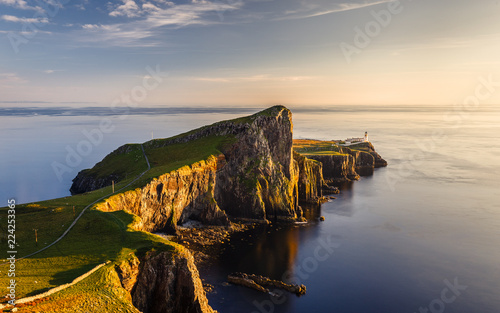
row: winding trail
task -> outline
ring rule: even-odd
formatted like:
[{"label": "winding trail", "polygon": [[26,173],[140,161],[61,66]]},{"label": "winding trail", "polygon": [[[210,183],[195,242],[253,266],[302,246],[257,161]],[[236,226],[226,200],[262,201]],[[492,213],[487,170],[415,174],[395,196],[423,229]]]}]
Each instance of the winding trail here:
[{"label": "winding trail", "polygon": [[[91,207],[95,204],[104,199],[116,193],[118,193],[122,190],[128,187],[134,183],[139,179],[147,172],[151,169],[150,163],[147,157],[142,143],[141,146],[142,152],[149,168],[143,172],[131,182],[125,186],[114,192],[104,196],[93,202],[85,207],[75,219],[72,223],[60,237],[50,244],[39,250],[23,257],[15,259],[16,261],[28,258],[37,254],[51,247],[57,243],[65,237],[78,221],[83,215],[87,209]],[[9,264],[9,262],[0,264],[1,265]]]}]

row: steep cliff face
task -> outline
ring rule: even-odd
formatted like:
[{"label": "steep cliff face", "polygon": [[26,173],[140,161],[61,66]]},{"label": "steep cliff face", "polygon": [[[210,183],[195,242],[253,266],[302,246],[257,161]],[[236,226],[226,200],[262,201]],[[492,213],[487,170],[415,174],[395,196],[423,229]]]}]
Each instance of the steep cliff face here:
[{"label": "steep cliff face", "polygon": [[359,180],[359,176],[356,171],[356,160],[352,155],[348,154],[343,154],[341,155],[308,155],[308,159],[309,158],[316,160],[322,163],[323,167],[323,174],[324,180],[328,183],[332,183],[355,180]]},{"label": "steep cliff face", "polygon": [[149,253],[141,263],[136,283],[132,291],[132,296],[133,304],[140,310],[145,313],[214,313],[213,309],[209,305],[192,255],[183,249],[172,254],[165,252],[157,254],[153,253]]},{"label": "steep cliff face", "polygon": [[[306,156],[311,159],[321,162],[323,166],[323,177],[327,183],[333,183],[356,180],[359,179],[359,174],[366,175],[373,174],[373,168],[387,166],[387,162],[376,152],[373,146],[370,142],[364,142],[348,147],[338,146],[334,145],[330,142],[326,142],[309,140],[298,140],[299,149],[306,150]],[[305,149],[304,142],[309,143],[309,147]]]},{"label": "steep cliff face", "polygon": [[293,129],[291,112],[283,106],[276,106],[249,117],[214,124],[189,133],[183,136],[165,140],[155,140],[144,144],[147,152],[167,146],[215,136],[234,136],[235,140],[229,145],[224,147],[219,156],[210,156],[207,160],[183,167],[152,180],[146,186],[110,197],[98,205],[98,209],[105,211],[124,210],[140,217],[142,222],[135,227],[147,231],[175,231],[175,225],[190,219],[199,220],[206,224],[225,225],[229,223],[228,217],[258,219],[294,219],[300,217],[301,211],[298,205],[298,166],[292,157],[292,133]]},{"label": "steep cliff face", "polygon": [[294,159],[298,165],[299,170],[298,187],[298,191],[299,201],[303,202],[312,203],[317,203],[322,196],[322,191],[325,184],[323,177],[323,171],[322,164],[318,161],[307,158],[300,154],[296,152],[293,153]]},{"label": "steep cliff face", "polygon": [[224,152],[227,163],[217,175],[215,187],[215,198],[220,207],[231,216],[258,219],[283,218],[296,218],[299,214],[297,196],[298,167],[294,162],[292,156],[292,133],[293,129],[291,112],[284,107],[278,106],[267,110],[251,118],[245,131],[237,135],[237,142]]},{"label": "steep cliff face", "polygon": [[376,152],[374,146],[369,142],[364,142],[349,148],[345,147],[341,147],[342,153],[346,153],[350,154],[355,158],[356,162],[356,167],[361,168],[375,168],[387,166],[387,162]]},{"label": "steep cliff face", "polygon": [[190,219],[199,220],[207,224],[220,225],[228,225],[229,221],[225,213],[220,209],[215,200],[214,195],[217,172],[225,163],[224,155],[216,157],[212,156],[207,159],[160,176],[143,187],[115,195],[98,204],[97,209],[109,212],[123,210],[141,217],[141,223],[135,225],[135,229],[153,232],[161,231],[170,233],[175,232],[176,225]]},{"label": "steep cliff face", "polygon": [[132,302],[137,309],[144,313],[212,313],[216,312],[210,307],[196,267],[192,255],[181,247],[172,252],[148,252],[145,257],[140,260],[135,256],[117,266],[116,269],[123,287],[131,294]]}]

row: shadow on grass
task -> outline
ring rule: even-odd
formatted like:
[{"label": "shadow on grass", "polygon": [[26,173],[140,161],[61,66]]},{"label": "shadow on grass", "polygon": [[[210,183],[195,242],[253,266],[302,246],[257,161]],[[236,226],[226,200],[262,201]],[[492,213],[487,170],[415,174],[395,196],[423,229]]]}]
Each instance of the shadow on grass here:
[{"label": "shadow on grass", "polygon": [[81,267],[68,270],[56,273],[49,282],[52,285],[57,285],[57,286],[65,284],[70,283],[75,279],[91,270],[95,267],[101,263],[93,263],[95,264],[90,264],[82,266]]},{"label": "shadow on grass", "polygon": [[31,292],[26,294],[26,297],[29,297],[38,295],[42,293],[46,292],[52,288],[48,287],[45,287],[47,288],[42,288]]}]

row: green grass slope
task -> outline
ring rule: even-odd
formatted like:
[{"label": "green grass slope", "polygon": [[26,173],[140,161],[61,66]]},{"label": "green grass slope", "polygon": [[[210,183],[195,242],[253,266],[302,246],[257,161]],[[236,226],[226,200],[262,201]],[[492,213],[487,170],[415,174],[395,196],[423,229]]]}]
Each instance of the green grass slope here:
[{"label": "green grass slope", "polygon": [[[175,250],[181,247],[158,236],[145,232],[135,231],[130,227],[137,217],[124,212],[103,212],[90,208],[85,212],[77,223],[65,237],[54,245],[38,254],[16,262],[16,295],[17,299],[42,293],[57,286],[71,282],[97,265],[107,261],[111,262],[81,282],[51,296],[49,300],[37,305],[33,310],[40,312],[77,312],[84,310],[104,312],[136,312],[120,285],[113,268],[115,264],[122,262],[131,254],[140,255],[150,250]],[[156,140],[156,145],[144,144],[145,151],[152,168],[131,185],[127,186],[141,173],[147,170],[147,163],[140,144],[130,144],[116,150],[86,172],[93,177],[102,177],[113,175],[121,179],[114,187],[118,193],[144,186],[154,178],[177,169],[220,154],[237,139],[231,135],[221,136],[213,135],[190,141],[162,146],[162,142],[190,135],[211,126],[207,126],[196,130],[170,138]],[[16,206],[16,226],[17,258],[23,257],[46,247],[60,237],[86,206],[112,193],[112,186],[82,194],[46,201]],[[0,251],[0,286],[8,286],[11,278],[7,276],[8,267],[6,249]],[[0,244],[7,246],[7,208],[0,208]],[[260,114],[271,115],[275,107],[253,115],[233,120],[228,123],[240,124],[251,122]],[[19,307],[20,312],[30,312],[30,306]],[[35,241],[35,229],[37,234],[37,241]]]}]

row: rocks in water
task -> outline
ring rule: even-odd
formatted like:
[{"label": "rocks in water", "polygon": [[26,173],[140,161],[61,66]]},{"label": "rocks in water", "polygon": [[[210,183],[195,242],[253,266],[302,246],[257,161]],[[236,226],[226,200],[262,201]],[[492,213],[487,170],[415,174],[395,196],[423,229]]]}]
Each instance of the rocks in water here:
[{"label": "rocks in water", "polygon": [[302,284],[300,285],[292,284],[288,284],[284,282],[276,280],[273,280],[267,277],[257,275],[241,273],[234,273],[229,275],[228,276],[228,281],[231,283],[243,286],[254,289],[261,292],[270,293],[270,291],[267,287],[276,287],[287,291],[295,294],[298,296],[304,295],[306,292],[306,286]]}]

